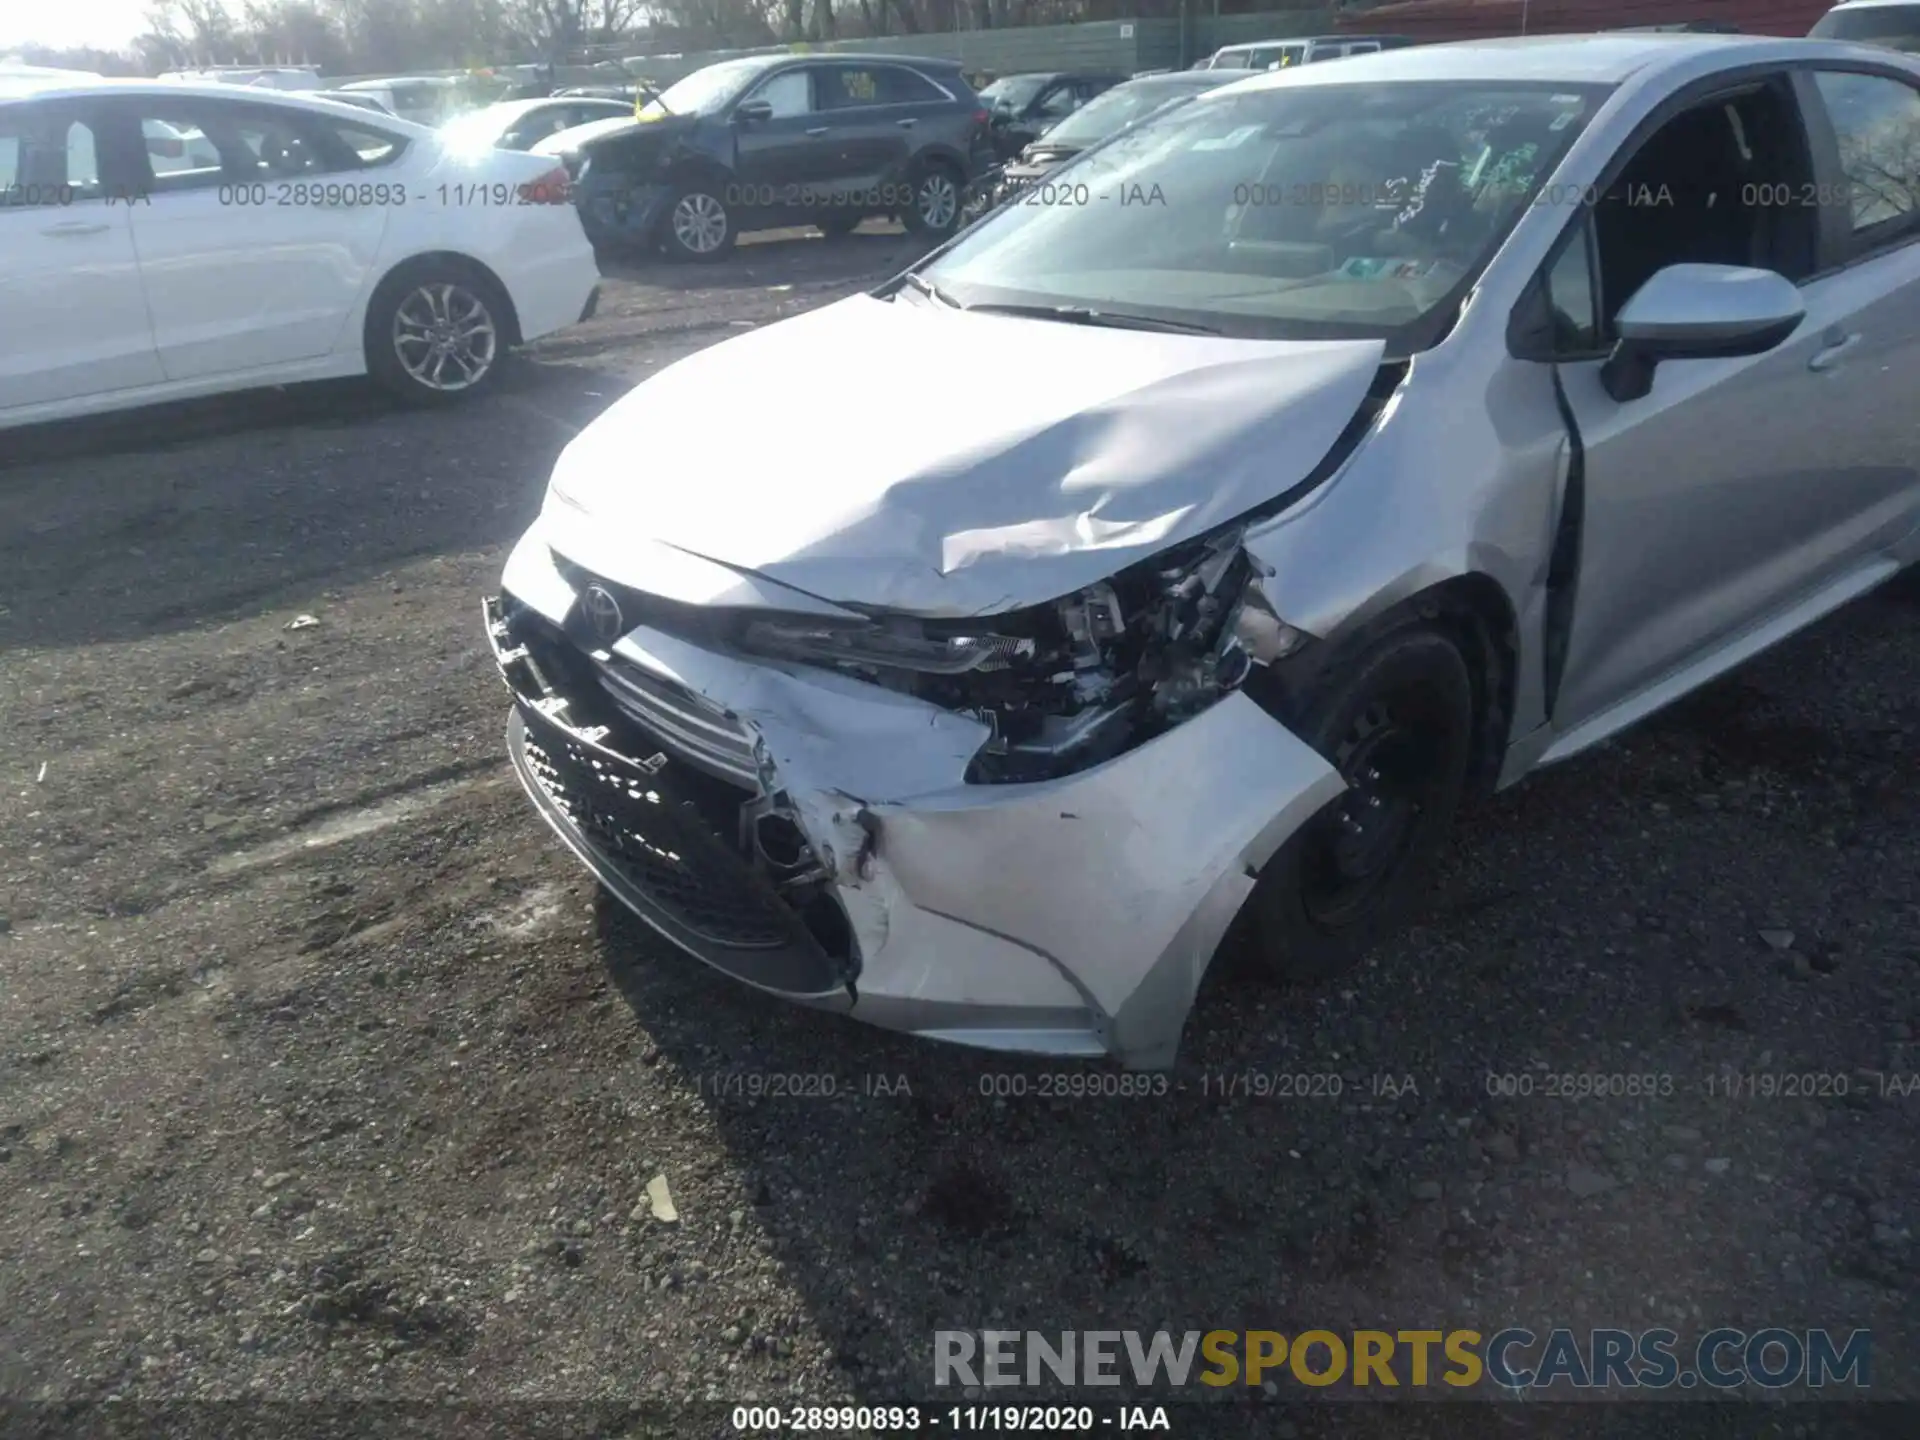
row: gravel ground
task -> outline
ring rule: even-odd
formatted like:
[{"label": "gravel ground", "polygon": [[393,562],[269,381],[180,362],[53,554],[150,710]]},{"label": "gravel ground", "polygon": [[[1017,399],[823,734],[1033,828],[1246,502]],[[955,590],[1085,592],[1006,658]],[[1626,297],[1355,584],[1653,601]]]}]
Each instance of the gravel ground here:
[{"label": "gravel ground", "polygon": [[[760,999],[668,952],[601,900],[522,800],[501,755],[505,705],[477,616],[563,442],[635,380],[728,333],[842,295],[910,258],[901,236],[863,233],[843,245],[776,237],[717,267],[615,275],[598,319],[536,348],[494,399],[445,414],[395,413],[354,385],[256,396],[10,436],[0,487],[0,1393],[0,1397],[900,1400],[929,1395],[936,1328],[1674,1327],[1871,1327],[1876,1394],[1920,1397],[1914,1342],[1920,1092],[1894,1094],[1913,1072],[1920,934],[1920,666],[1913,585],[1867,600],[1619,743],[1500,796],[1465,823],[1431,914],[1338,987],[1280,991],[1232,959],[1214,967],[1168,1095],[1133,1098],[988,1097],[1064,1068],[929,1046]],[[1554,1075],[1670,1076],[1652,1097],[1548,1098]],[[1719,1075],[1837,1075],[1816,1098],[1726,1098]],[[736,1093],[765,1075],[831,1076],[832,1096],[769,1099]],[[1271,1094],[1277,1074],[1319,1077],[1307,1099]],[[752,398],[715,417],[715,463]],[[664,1177],[678,1220],[655,1218],[653,1178]]]}]

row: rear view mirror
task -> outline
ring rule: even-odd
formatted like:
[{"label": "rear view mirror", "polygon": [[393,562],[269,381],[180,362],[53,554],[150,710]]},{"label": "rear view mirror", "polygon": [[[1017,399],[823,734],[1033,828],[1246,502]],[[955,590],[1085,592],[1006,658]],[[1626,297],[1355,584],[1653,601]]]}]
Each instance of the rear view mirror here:
[{"label": "rear view mirror", "polygon": [[1749,267],[1706,264],[1681,264],[1664,267],[1645,282],[1622,307],[1615,321],[1619,342],[1600,373],[1604,387],[1617,402],[1643,398],[1650,390],[1655,366],[1667,360],[1746,357],[1767,352],[1793,334],[1805,316],[1804,302],[1796,286],[1777,272]]}]

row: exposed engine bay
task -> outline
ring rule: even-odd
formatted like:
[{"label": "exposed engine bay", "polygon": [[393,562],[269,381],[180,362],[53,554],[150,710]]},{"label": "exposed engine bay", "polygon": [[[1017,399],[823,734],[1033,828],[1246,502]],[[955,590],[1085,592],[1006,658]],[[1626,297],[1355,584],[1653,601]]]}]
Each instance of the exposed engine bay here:
[{"label": "exposed engine bay", "polygon": [[1256,564],[1241,547],[1241,528],[1235,527],[1163,554],[1058,601],[978,622],[921,620],[879,615],[866,627],[768,619],[749,622],[737,641],[745,651],[834,669],[976,719],[991,732],[966,776],[971,783],[1018,783],[1058,778],[1110,759],[1195,715],[1243,684],[1255,662],[1268,663],[1296,650],[1308,637],[1284,624],[1265,601]]}]

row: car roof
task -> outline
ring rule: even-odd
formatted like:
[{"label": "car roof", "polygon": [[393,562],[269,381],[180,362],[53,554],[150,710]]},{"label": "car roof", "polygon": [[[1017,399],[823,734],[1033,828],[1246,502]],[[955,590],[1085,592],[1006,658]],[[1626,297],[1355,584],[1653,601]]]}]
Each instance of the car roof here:
[{"label": "car roof", "polygon": [[399,85],[422,86],[452,86],[457,82],[449,77],[419,76],[394,76],[376,79],[357,81],[341,85],[335,88],[352,91],[377,90]]},{"label": "car roof", "polygon": [[631,106],[619,101],[604,101],[602,97],[549,95],[550,96],[498,101],[466,113],[470,115],[490,115],[504,122],[513,120],[542,107],[574,104],[584,100],[616,104],[630,110]]},{"label": "car roof", "polygon": [[745,56],[714,62],[714,65],[737,65],[743,69],[751,67],[769,70],[783,65],[816,64],[824,62],[902,65],[911,68],[959,72],[963,68],[960,62],[940,57],[925,57],[896,53],[872,52],[806,52]]},{"label": "car roof", "polygon": [[1113,88],[1119,90],[1137,87],[1156,86],[1167,88],[1207,89],[1235,82],[1230,73],[1213,70],[1185,70],[1164,72],[1134,77]]},{"label": "car roof", "polygon": [[1263,72],[1238,83],[1244,88],[1278,84],[1333,84],[1436,80],[1520,81],[1619,84],[1640,72],[1689,68],[1701,58],[1713,57],[1726,66],[1810,59],[1858,58],[1861,46],[1837,42],[1739,34],[1616,31],[1594,34],[1496,38],[1394,48],[1346,58],[1337,66],[1310,66]]},{"label": "car roof", "polygon": [[284,106],[337,117],[349,113],[414,136],[431,136],[435,131],[396,116],[377,114],[341,101],[319,98],[312,91],[283,91],[269,87],[243,86],[218,82],[188,82],[135,78],[101,77],[82,79],[66,76],[43,80],[0,71],[0,103],[29,100],[81,99],[106,95],[179,101],[183,98],[200,98]]},{"label": "car roof", "polygon": [[1381,34],[1321,34],[1284,36],[1252,42],[1239,42],[1222,47],[1214,53],[1228,53],[1270,48],[1287,44],[1334,43],[1375,40],[1401,37]]}]

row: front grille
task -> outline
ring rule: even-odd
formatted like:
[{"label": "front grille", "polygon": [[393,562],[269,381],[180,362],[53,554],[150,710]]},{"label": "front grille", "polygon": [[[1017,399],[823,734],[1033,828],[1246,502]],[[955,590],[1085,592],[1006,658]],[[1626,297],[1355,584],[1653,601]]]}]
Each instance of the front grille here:
[{"label": "front grille", "polygon": [[596,666],[596,680],[621,713],[673,755],[713,776],[757,791],[758,773],[752,737],[744,725],[724,710],[674,682],[651,675],[626,660],[615,657]]},{"label": "front grille", "polygon": [[758,883],[743,861],[727,848],[690,806],[663,795],[636,771],[628,773],[551,726],[527,725],[522,743],[527,766],[549,798],[594,849],[623,872],[628,881],[698,938],[735,949],[776,949],[792,943],[797,928],[791,911]]},{"label": "front grille", "polygon": [[[860,967],[830,922],[843,914],[827,894],[787,900],[752,862],[738,831],[750,798],[739,785],[657,751],[655,733],[629,718],[593,680],[601,666],[567,641],[559,628],[511,602],[485,601],[486,632],[498,666],[516,701],[509,729],[509,749],[522,782],[549,823],[570,842],[609,891],[672,943],[722,971],[777,993],[812,998],[841,992]],[[674,693],[663,679],[649,699],[660,709]],[[827,925],[835,949],[824,948],[818,925]]]}]

